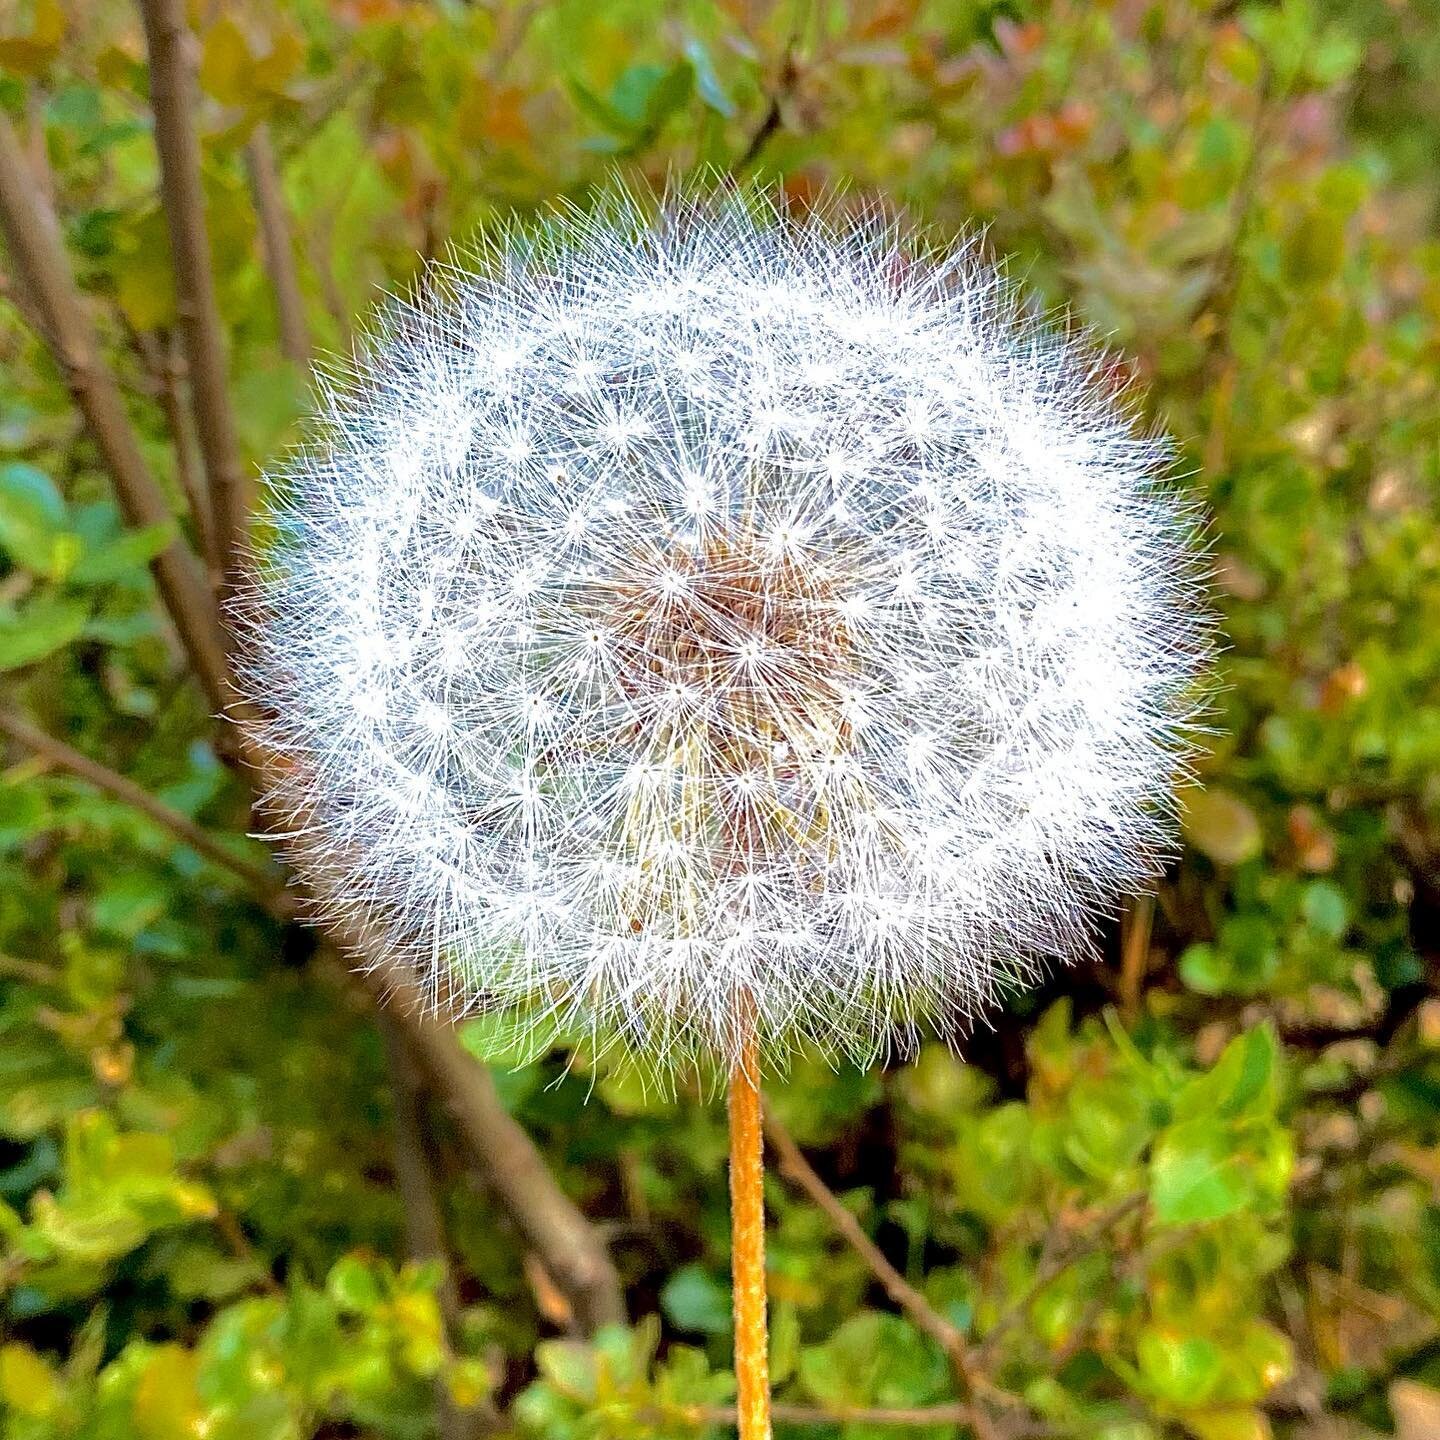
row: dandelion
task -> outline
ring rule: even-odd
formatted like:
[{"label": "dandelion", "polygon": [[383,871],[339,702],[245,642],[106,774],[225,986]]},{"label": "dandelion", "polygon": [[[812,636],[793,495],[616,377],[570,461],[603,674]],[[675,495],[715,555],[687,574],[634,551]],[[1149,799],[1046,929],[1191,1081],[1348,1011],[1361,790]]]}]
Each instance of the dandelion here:
[{"label": "dandelion", "polygon": [[1173,840],[1173,786],[1187,759],[1209,635],[1192,511],[1176,493],[1168,444],[1138,428],[1089,349],[1038,320],[970,243],[934,254],[891,220],[826,211],[795,221],[764,193],[643,200],[615,191],[591,213],[518,228],[390,313],[356,372],[325,386],[321,441],[270,481],[275,540],[240,608],[253,640],[246,687],[268,716],[260,740],[279,760],[269,804],[292,826],[291,857],[335,916],[360,916],[439,1007],[562,1021],[659,1069],[714,1058],[732,1073],[738,1356],[744,1436],[765,1434],[758,1068],[806,1043],[862,1062],[913,1043],[921,1024],[961,1027],[1012,988],[1091,947],[1095,919],[1150,883]]}]

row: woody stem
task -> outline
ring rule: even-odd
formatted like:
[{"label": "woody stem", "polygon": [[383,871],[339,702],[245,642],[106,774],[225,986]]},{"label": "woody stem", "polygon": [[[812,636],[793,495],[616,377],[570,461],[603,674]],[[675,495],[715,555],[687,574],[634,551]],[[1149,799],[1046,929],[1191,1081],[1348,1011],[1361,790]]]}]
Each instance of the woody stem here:
[{"label": "woody stem", "polygon": [[763,1195],[764,1160],[758,1050],[753,1022],[747,1018],[742,1031],[740,1051],[729,1083],[729,1126],[735,1369],[736,1374],[739,1440],[771,1440],[767,1321],[764,1200]]}]

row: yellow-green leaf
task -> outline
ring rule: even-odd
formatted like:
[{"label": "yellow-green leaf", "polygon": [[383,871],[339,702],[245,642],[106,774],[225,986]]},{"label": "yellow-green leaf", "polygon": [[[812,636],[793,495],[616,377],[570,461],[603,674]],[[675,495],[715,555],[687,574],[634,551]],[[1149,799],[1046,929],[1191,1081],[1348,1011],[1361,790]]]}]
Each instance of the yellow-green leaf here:
[{"label": "yellow-green leaf", "polygon": [[52,1413],[58,1403],[60,1392],[58,1382],[52,1367],[47,1360],[23,1344],[13,1343],[0,1348],[0,1395],[7,1407],[21,1415],[43,1418]]},{"label": "yellow-green leaf", "polygon": [[1253,810],[1234,794],[1222,788],[1212,787],[1205,790],[1192,791],[1185,797],[1184,830],[1188,841],[1209,858],[1220,864],[1236,866],[1261,854],[1263,839],[1260,824]]}]

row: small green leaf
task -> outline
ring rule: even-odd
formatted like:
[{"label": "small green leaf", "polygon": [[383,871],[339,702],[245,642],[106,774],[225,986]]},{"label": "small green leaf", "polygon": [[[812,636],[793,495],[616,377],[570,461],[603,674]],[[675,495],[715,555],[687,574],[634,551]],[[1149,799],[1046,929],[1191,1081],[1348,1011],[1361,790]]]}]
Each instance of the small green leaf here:
[{"label": "small green leaf", "polygon": [[1250,806],[1230,792],[1216,786],[1202,791],[1192,791],[1185,797],[1184,832],[1191,844],[1216,863],[1232,867],[1260,855],[1263,838],[1258,820]]},{"label": "small green leaf", "polygon": [[326,1291],[340,1308],[361,1313],[372,1311],[379,1306],[383,1298],[381,1285],[373,1267],[357,1256],[343,1256],[332,1267],[326,1281]]},{"label": "small green leaf", "polygon": [[737,112],[737,107],[716,74],[708,49],[698,37],[692,37],[684,44],[684,53],[694,72],[695,89],[706,105],[717,113],[727,118],[733,117]]},{"label": "small green leaf", "polygon": [[1222,1373],[1224,1358],[1214,1343],[1206,1337],[1179,1333],[1169,1327],[1147,1326],[1138,1335],[1136,1350],[1141,1375],[1152,1393],[1176,1405],[1193,1406],[1203,1401],[1213,1390]]},{"label": "small green leaf", "polygon": [[255,62],[245,35],[234,19],[223,14],[206,32],[202,44],[198,77],[202,88],[224,105],[242,105],[254,98],[254,88],[250,79]]},{"label": "small green leaf", "polygon": [[20,611],[0,610],[0,671],[12,670],[41,660],[75,641],[84,632],[89,615],[89,604],[77,598],[43,594]]},{"label": "small green leaf", "polygon": [[1331,881],[1318,880],[1306,885],[1301,902],[1301,912],[1308,927],[1328,939],[1339,942],[1349,927],[1349,905],[1343,891]]},{"label": "small green leaf", "polygon": [[1151,1167],[1151,1199],[1157,1220],[1167,1224],[1188,1224],[1218,1219],[1244,1207],[1247,1188],[1226,1127],[1216,1119],[1200,1118],[1169,1128],[1156,1146]]},{"label": "small green leaf", "polygon": [[18,1415],[42,1419],[51,1414],[59,1402],[61,1389],[51,1364],[40,1355],[23,1344],[12,1343],[0,1348],[0,1396],[8,1407]]},{"label": "small green leaf", "polygon": [[20,463],[0,464],[0,546],[18,567],[55,578],[61,578],[78,551],[79,540],[69,529],[70,517],[67,504],[48,476],[34,467]]},{"label": "small green leaf", "polygon": [[678,1329],[716,1335],[728,1333],[731,1325],[731,1300],[728,1288],[720,1283],[701,1265],[689,1264],[673,1273],[661,1292],[661,1305],[670,1320]]},{"label": "small green leaf", "polygon": [[1179,958],[1178,967],[1182,979],[1189,988],[1203,995],[1219,995],[1225,993],[1229,978],[1229,967],[1225,959],[1212,943],[1200,942],[1186,948]]},{"label": "small green leaf", "polygon": [[127,532],[91,550],[72,567],[69,578],[79,584],[101,584],[114,582],[131,572],[138,572],[170,545],[177,533],[174,522],[163,522]]},{"label": "small green leaf", "polygon": [[804,1349],[799,1366],[800,1379],[811,1395],[826,1406],[925,1404],[942,1396],[947,1384],[947,1368],[938,1350],[899,1317],[867,1311],[850,1317],[821,1345]]},{"label": "small green leaf", "polygon": [[1227,1116],[1237,1117],[1245,1113],[1253,1103],[1269,1091],[1278,1065],[1279,1049],[1277,1036],[1272,1026],[1267,1022],[1237,1037],[1226,1049],[1212,1073],[1220,1079],[1224,1089],[1219,1112]]},{"label": "small green leaf", "polygon": [[596,1394],[597,1378],[596,1354],[590,1348],[576,1341],[557,1340],[540,1343],[535,1349],[535,1360],[540,1373],[561,1393],[583,1401],[593,1400]]}]

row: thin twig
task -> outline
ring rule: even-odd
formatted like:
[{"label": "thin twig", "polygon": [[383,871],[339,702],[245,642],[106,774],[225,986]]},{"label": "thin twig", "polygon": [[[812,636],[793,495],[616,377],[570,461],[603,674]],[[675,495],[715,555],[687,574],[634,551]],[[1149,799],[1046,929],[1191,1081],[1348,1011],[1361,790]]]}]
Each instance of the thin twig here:
[{"label": "thin twig", "polygon": [[769,97],[766,109],[735,162],[733,169],[742,171],[756,162],[775,134],[780,130],[783,119],[781,98],[788,95],[799,75],[792,54],[788,50],[783,58],[775,89]]},{"label": "thin twig", "polygon": [[215,1216],[215,1225],[221,1236],[236,1258],[254,1265],[258,1273],[257,1282],[262,1289],[273,1295],[283,1294],[285,1288],[279,1283],[269,1267],[262,1261],[233,1211],[220,1207]]},{"label": "thin twig", "polygon": [[[814,1407],[776,1401],[772,1407],[772,1420],[778,1425],[819,1428],[847,1424],[890,1426],[898,1429],[931,1427],[938,1425],[968,1425],[979,1430],[981,1415],[976,1406],[960,1402],[911,1407],[861,1406]],[[734,1406],[698,1406],[678,1405],[645,1412],[638,1419],[696,1427],[711,1425],[734,1426],[738,1417]],[[1028,1440],[1053,1434],[1054,1428],[1045,1422],[1026,1420],[1006,1431],[1011,1440]]]},{"label": "thin twig", "polygon": [[[0,112],[0,221],[20,280],[26,290],[27,306],[42,318],[42,333],[111,473],[120,507],[128,523],[139,528],[173,520],[163,493],[145,463],[115,380],[101,361],[98,340],[70,272],[55,217],[39,197],[10,119]],[[224,708],[231,695],[223,642],[206,581],[182,540],[178,538],[150,562],[161,597],[209,699],[216,710]]]},{"label": "thin twig", "polygon": [[172,335],[159,339],[143,330],[131,329],[134,344],[155,388],[155,395],[164,416],[175,454],[177,478],[194,525],[199,552],[213,571],[218,569],[213,517],[200,463],[192,417],[187,409],[184,360],[179,351],[177,337]]},{"label": "thin twig", "polygon": [[853,1214],[828,1187],[807,1160],[795,1141],[770,1108],[766,1109],[766,1133],[778,1156],[781,1173],[793,1180],[825,1215],[848,1244],[859,1254],[894,1303],[939,1344],[963,1373],[968,1367],[968,1347],[959,1329],[937,1312],[923,1294],[909,1283],[876,1245]]},{"label": "thin twig", "polygon": [[225,333],[219,312],[204,209],[200,147],[194,119],[198,92],[195,71],[195,42],[187,23],[184,0],[140,0],[150,67],[150,95],[161,174],[161,190],[175,274],[178,313],[185,346],[198,439],[212,498],[222,582],[229,585],[247,532],[249,504],[228,388]]},{"label": "thin twig", "polygon": [[797,6],[790,33],[781,56],[781,62],[774,86],[770,90],[766,107],[759,122],[734,162],[733,168],[738,171],[744,170],[756,162],[772,138],[781,129],[783,121],[783,104],[793,92],[801,73],[795,54],[808,22],[810,7],[808,1]]},{"label": "thin twig", "polygon": [[64,983],[63,973],[57,968],[26,958],[0,953],[0,975],[26,980],[30,983],[47,987],[58,987]]},{"label": "thin twig", "polygon": [[205,830],[125,776],[97,762],[11,711],[0,710],[0,731],[38,757],[136,809],[208,860],[244,881],[259,895],[278,905],[282,893],[275,874],[236,855]]},{"label": "thin twig", "polygon": [[1154,895],[1147,893],[1136,898],[1127,909],[1122,926],[1122,956],[1120,984],[1122,1014],[1128,1023],[1133,1023],[1139,1012],[1140,999],[1148,963],[1155,905]]},{"label": "thin twig", "polygon": [[1047,1237],[1031,1283],[1020,1297],[1002,1313],[987,1333],[978,1353],[978,1362],[987,1365],[993,1358],[1000,1338],[1022,1319],[1042,1292],[1071,1265],[1093,1250],[1116,1225],[1127,1216],[1143,1208],[1147,1198],[1142,1192],[1126,1197],[1103,1212],[1080,1233],[1062,1241],[1058,1227],[1053,1227]]},{"label": "thin twig", "polygon": [[274,293],[282,354],[295,365],[304,368],[310,361],[310,345],[303,300],[298,280],[289,220],[268,128],[262,121],[257,124],[246,146],[245,155],[259,227],[266,268]]},{"label": "thin twig", "polygon": [[[967,1341],[959,1329],[933,1307],[927,1298],[901,1275],[836,1195],[825,1184],[772,1110],[766,1109],[766,1134],[778,1156],[781,1173],[793,1181],[825,1215],[839,1234],[862,1259],[890,1298],[918,1328],[931,1337],[947,1356],[959,1382],[971,1393],[993,1390],[975,1368]],[[977,1405],[966,1411],[982,1440],[992,1432],[987,1414]]]}]

